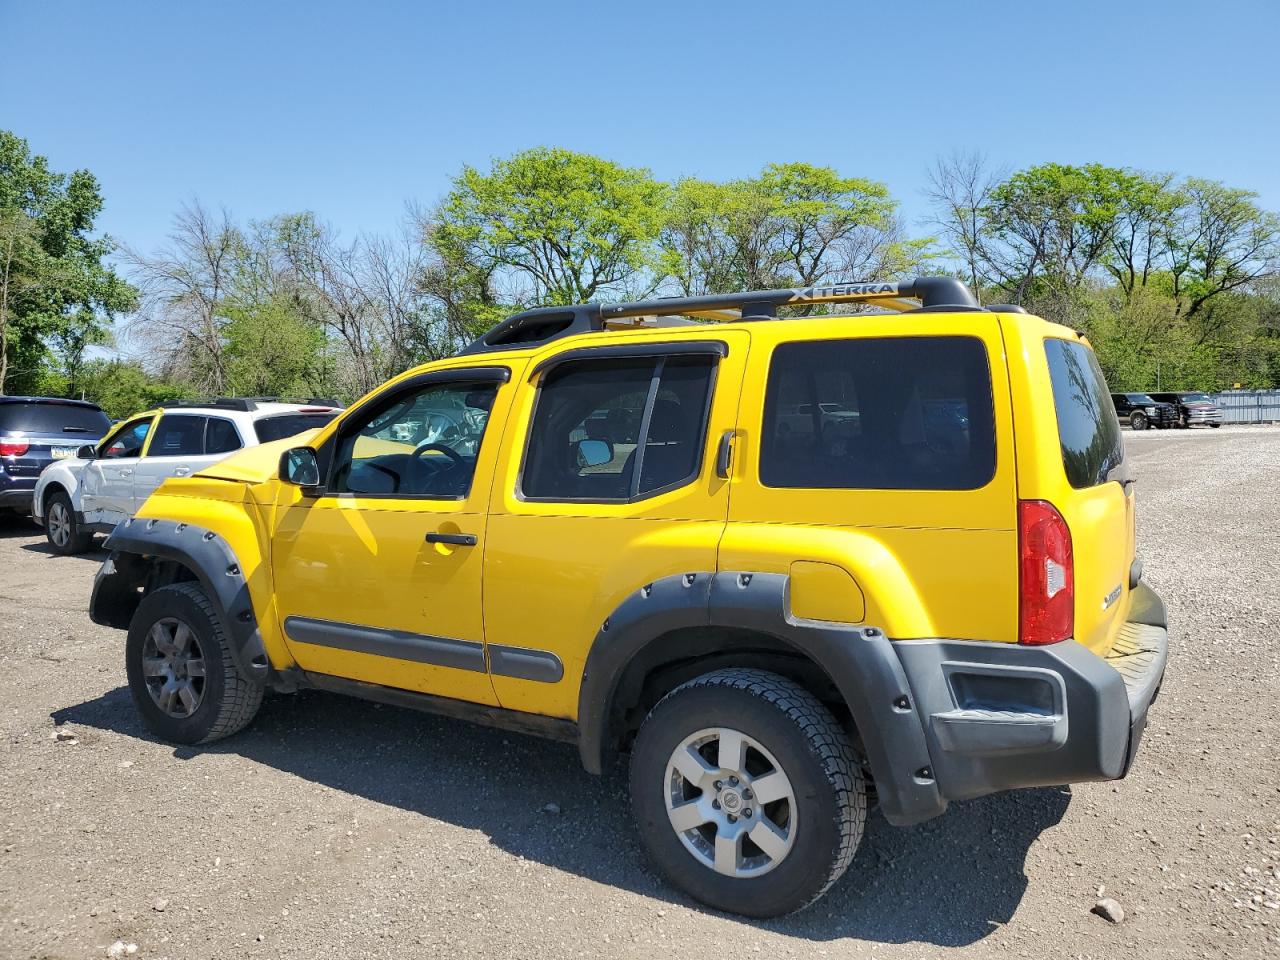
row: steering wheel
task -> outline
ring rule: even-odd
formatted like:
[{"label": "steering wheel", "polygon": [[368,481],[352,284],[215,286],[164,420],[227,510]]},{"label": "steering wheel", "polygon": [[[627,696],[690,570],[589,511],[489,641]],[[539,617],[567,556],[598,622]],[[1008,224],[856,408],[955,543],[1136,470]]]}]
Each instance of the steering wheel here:
[{"label": "steering wheel", "polygon": [[439,452],[445,454],[452,462],[451,466],[464,466],[465,462],[461,455],[449,447],[443,444],[429,442],[419,445],[415,450],[413,456],[418,459],[424,454],[430,452]]}]

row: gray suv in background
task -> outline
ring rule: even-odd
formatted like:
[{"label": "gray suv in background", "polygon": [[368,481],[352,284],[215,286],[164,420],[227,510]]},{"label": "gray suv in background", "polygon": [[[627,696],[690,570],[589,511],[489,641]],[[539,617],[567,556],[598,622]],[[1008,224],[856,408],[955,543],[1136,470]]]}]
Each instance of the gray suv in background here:
[{"label": "gray suv in background", "polygon": [[0,396],[0,508],[8,508],[24,514],[31,513],[34,487],[42,470],[56,460],[72,458],[83,445],[97,443],[111,427],[110,419],[97,405],[85,401],[57,398]]},{"label": "gray suv in background", "polygon": [[1211,427],[1219,427],[1224,419],[1221,409],[1215,404],[1211,397],[1202,392],[1151,393],[1152,399],[1172,405],[1178,413],[1178,425],[1185,428],[1195,425],[1207,425]]}]

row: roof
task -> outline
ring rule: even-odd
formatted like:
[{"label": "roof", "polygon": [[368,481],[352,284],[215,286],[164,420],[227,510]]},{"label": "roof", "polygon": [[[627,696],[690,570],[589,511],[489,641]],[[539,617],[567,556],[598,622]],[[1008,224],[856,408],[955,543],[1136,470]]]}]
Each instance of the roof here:
[{"label": "roof", "polygon": [[69,398],[39,397],[28,396],[0,396],[0,403],[32,403],[73,406],[97,410],[101,409],[98,405],[88,401]]}]

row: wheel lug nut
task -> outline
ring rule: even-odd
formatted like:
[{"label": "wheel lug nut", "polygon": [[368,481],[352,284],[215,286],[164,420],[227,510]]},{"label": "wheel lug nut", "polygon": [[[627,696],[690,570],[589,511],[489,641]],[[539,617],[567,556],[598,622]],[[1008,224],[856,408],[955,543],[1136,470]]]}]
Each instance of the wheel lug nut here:
[{"label": "wheel lug nut", "polygon": [[746,818],[750,818],[753,816],[753,812],[752,808],[748,807],[744,809],[743,814]]},{"label": "wheel lug nut", "polygon": [[721,805],[719,800],[713,800],[712,803],[713,809],[720,809]]},{"label": "wheel lug nut", "polygon": [[714,787],[717,791],[723,789],[723,781],[717,779],[714,783]]},{"label": "wheel lug nut", "polygon": [[730,823],[737,823],[737,817],[731,814],[727,816]]},{"label": "wheel lug nut", "polygon": [[753,799],[753,794],[751,790],[748,789],[743,792],[744,799],[750,800]]},{"label": "wheel lug nut", "polygon": [[736,776],[731,776],[729,781],[732,786],[736,786],[740,783]]}]

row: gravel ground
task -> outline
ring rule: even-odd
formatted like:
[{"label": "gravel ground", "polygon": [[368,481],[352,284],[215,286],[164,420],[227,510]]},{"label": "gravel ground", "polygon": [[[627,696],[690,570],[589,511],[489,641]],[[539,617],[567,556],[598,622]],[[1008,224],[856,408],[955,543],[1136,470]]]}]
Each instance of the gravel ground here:
[{"label": "gravel ground", "polygon": [[[663,886],[646,863],[632,829],[621,773],[597,780],[583,773],[570,747],[315,693],[270,699],[250,730],[208,749],[176,749],[150,738],[135,718],[124,683],[121,633],[91,625],[84,611],[101,554],[65,559],[48,554],[39,531],[23,522],[0,527],[0,957],[92,958],[136,943],[136,957],[592,957],[676,955],[873,956],[1280,957],[1280,683],[1280,428],[1127,434],[1139,474],[1140,540],[1148,579],[1167,600],[1174,653],[1135,771],[1123,782],[1021,792],[955,805],[944,817],[910,829],[892,828],[875,815],[849,874],[813,909],[782,921],[748,922],[702,909]],[[1127,915],[1117,926],[1089,913],[1103,887]]]}]

